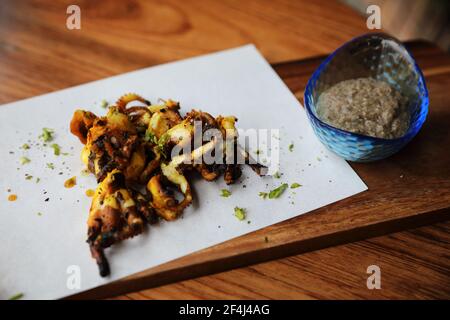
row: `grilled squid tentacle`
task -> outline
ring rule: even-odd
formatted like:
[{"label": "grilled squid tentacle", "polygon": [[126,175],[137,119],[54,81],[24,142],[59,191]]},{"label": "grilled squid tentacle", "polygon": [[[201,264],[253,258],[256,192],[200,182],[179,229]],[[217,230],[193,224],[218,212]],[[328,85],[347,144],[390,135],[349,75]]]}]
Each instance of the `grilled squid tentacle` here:
[{"label": "grilled squid tentacle", "polygon": [[135,200],[132,195],[134,193],[126,187],[125,176],[121,171],[115,169],[109,173],[97,188],[92,202],[88,220],[88,240],[93,258],[97,261],[101,275],[106,276],[109,272],[108,265],[103,250],[115,243],[142,233],[147,217],[142,216],[143,211],[139,210]]},{"label": "grilled squid tentacle", "polygon": [[149,101],[134,93],[129,93],[122,96],[116,101],[116,105],[119,109],[120,111],[125,112],[127,107],[128,103],[135,101],[138,101],[145,104],[145,105],[149,106],[151,105],[150,101]]}]

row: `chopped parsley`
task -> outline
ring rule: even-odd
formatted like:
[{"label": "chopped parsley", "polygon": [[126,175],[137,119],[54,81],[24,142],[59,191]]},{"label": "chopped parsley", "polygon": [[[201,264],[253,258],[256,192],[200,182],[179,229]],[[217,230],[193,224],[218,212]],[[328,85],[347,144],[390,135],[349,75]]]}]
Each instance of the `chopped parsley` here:
[{"label": "chopped parsley", "polygon": [[47,128],[43,128],[43,133],[39,136],[44,142],[48,142],[52,140],[53,139],[53,135],[54,131],[51,129]]},{"label": "chopped parsley", "polygon": [[20,159],[20,163],[23,165],[28,163],[32,161],[28,158],[26,157],[21,157]]},{"label": "chopped parsley", "polygon": [[281,173],[280,175],[279,171],[278,171],[272,176],[277,179],[281,178]]},{"label": "chopped parsley", "polygon": [[156,136],[150,131],[147,129],[145,133],[144,140],[144,141],[153,143],[154,144],[158,144],[158,140]]},{"label": "chopped parsley", "polygon": [[55,155],[59,156],[61,152],[61,149],[59,145],[55,143],[53,144],[49,147],[53,148],[54,152],[54,156]]},{"label": "chopped parsley", "polygon": [[245,220],[246,216],[246,210],[243,208],[235,207],[234,210],[234,215],[237,219],[241,221],[244,220]]},{"label": "chopped parsley", "polygon": [[30,146],[26,143],[24,144],[23,144],[21,148],[25,150],[31,149],[30,148]]},{"label": "chopped parsley", "polygon": [[287,183],[283,183],[282,185],[277,188],[270,191],[268,196],[270,200],[271,199],[279,198],[288,187],[288,185]]},{"label": "chopped parsley", "polygon": [[223,197],[227,197],[231,196],[231,192],[230,191],[226,189],[222,189],[221,192],[221,196]]},{"label": "chopped parsley", "polygon": [[31,180],[33,177],[34,176],[28,175],[24,178],[27,180]]},{"label": "chopped parsley", "polygon": [[21,300],[19,299],[23,298],[24,294],[22,293],[18,293],[14,295],[9,298],[8,300]]},{"label": "chopped parsley", "polygon": [[259,194],[258,194],[261,198],[266,199],[268,195],[268,193],[266,192],[259,192]]},{"label": "chopped parsley", "polygon": [[39,183],[40,182],[40,178],[38,176],[36,179],[36,183]]},{"label": "chopped parsley", "polygon": [[55,168],[53,163],[48,163],[46,164],[47,168],[54,170],[53,169]]},{"label": "chopped parsley", "polygon": [[106,99],[103,99],[101,102],[101,107],[103,108],[107,108],[108,107],[108,103]]},{"label": "chopped parsley", "polygon": [[290,187],[292,189],[294,189],[303,186],[301,184],[297,183],[292,183]]},{"label": "chopped parsley", "polygon": [[292,152],[294,148],[294,144],[292,142],[290,145],[289,143],[288,149],[291,153]]}]

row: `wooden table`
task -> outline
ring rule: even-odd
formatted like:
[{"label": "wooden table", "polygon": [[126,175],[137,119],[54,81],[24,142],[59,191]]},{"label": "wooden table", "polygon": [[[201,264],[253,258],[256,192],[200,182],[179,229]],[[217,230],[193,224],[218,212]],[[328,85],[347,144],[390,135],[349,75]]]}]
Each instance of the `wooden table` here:
[{"label": "wooden table", "polygon": [[[130,1],[79,2],[82,14],[82,29],[69,31],[65,25],[65,10],[70,1],[1,1],[0,9],[0,102],[7,102],[32,96],[143,67],[253,42],[271,63],[304,58],[327,53],[355,35],[366,32],[364,19],[343,5],[329,1],[214,1]],[[409,298],[413,297],[432,298],[449,298],[449,274],[448,223],[438,225],[309,253],[180,283],[121,297],[126,298],[227,298],[231,297],[262,298]],[[444,104],[450,77],[449,64],[440,65],[431,52],[431,59],[422,61],[429,66],[427,76],[434,78],[429,84],[432,102]],[[378,264],[382,269],[382,290],[368,290],[365,285],[366,269],[369,264]],[[280,64],[276,70],[286,78],[291,89],[300,97],[303,81],[288,82],[293,64]],[[435,218],[447,217],[447,212],[439,211]],[[416,183],[420,188],[420,181],[409,181],[406,174],[404,183]],[[448,174],[448,172],[433,172],[432,168],[426,174]],[[360,239],[370,237],[370,232],[363,232]],[[447,184],[442,186],[444,191],[450,190]]]}]

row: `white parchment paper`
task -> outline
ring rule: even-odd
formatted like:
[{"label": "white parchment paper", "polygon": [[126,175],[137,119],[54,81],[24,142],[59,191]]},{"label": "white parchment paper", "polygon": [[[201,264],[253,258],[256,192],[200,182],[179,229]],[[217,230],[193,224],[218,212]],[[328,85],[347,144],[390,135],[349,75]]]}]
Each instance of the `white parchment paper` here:
[{"label": "white parchment paper", "polygon": [[[326,150],[314,135],[303,108],[265,60],[252,45],[173,63],[144,69],[48,94],[0,106],[0,298],[4,299],[21,292],[28,299],[50,299],[64,297],[123,277],[318,208],[368,189],[345,161]],[[197,179],[194,184],[195,194],[194,204],[184,211],[183,218],[171,223],[164,222],[149,228],[144,234],[108,249],[107,253],[112,273],[109,278],[101,278],[86,243],[86,222],[91,199],[85,195],[85,191],[96,186],[94,177],[80,175],[83,168],[79,155],[83,145],[71,134],[68,128],[74,109],[84,108],[103,116],[106,111],[100,107],[102,98],[112,102],[126,92],[137,92],[155,103],[158,98],[171,98],[181,102],[182,113],[196,107],[215,115],[235,115],[239,119],[238,128],[280,129],[280,166],[281,178],[258,177],[249,169],[244,170],[242,182],[230,187],[232,197],[222,198],[219,191],[226,186],[222,180],[210,183]],[[55,156],[49,146],[36,145],[43,127],[55,129],[55,140],[68,155]],[[287,190],[279,199],[263,200],[257,195],[261,191],[268,191],[284,182],[302,184],[300,188]],[[247,208],[247,221],[240,221],[232,215],[234,206]],[[64,180],[77,175],[77,185],[71,189],[63,188]],[[7,201],[8,194],[17,194],[18,198],[15,202]],[[80,288],[72,277],[80,271]],[[32,161],[24,165],[19,164],[23,155]],[[19,148],[26,142],[32,147],[27,150]],[[292,152],[287,149],[292,142],[294,146]],[[48,168],[47,163],[53,163],[54,169]]]}]

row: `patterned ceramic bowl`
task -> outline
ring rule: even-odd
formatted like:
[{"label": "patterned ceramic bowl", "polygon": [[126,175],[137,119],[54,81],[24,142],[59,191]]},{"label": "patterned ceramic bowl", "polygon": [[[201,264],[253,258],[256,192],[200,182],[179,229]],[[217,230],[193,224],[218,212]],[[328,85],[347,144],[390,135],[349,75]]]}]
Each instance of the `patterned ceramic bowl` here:
[{"label": "patterned ceramic bowl", "polygon": [[[347,160],[359,162],[368,162],[383,159],[397,152],[416,135],[424,123],[428,110],[429,98],[423,74],[412,56],[399,40],[385,34],[367,34],[349,41],[329,56],[321,64],[309,80],[304,95],[305,107],[309,119],[316,134],[322,143],[334,152]],[[392,139],[377,138],[349,132],[334,127],[319,119],[316,112],[316,102],[322,92],[338,82],[361,77],[370,77],[387,82],[408,98],[411,116],[409,129],[403,137]]]}]

